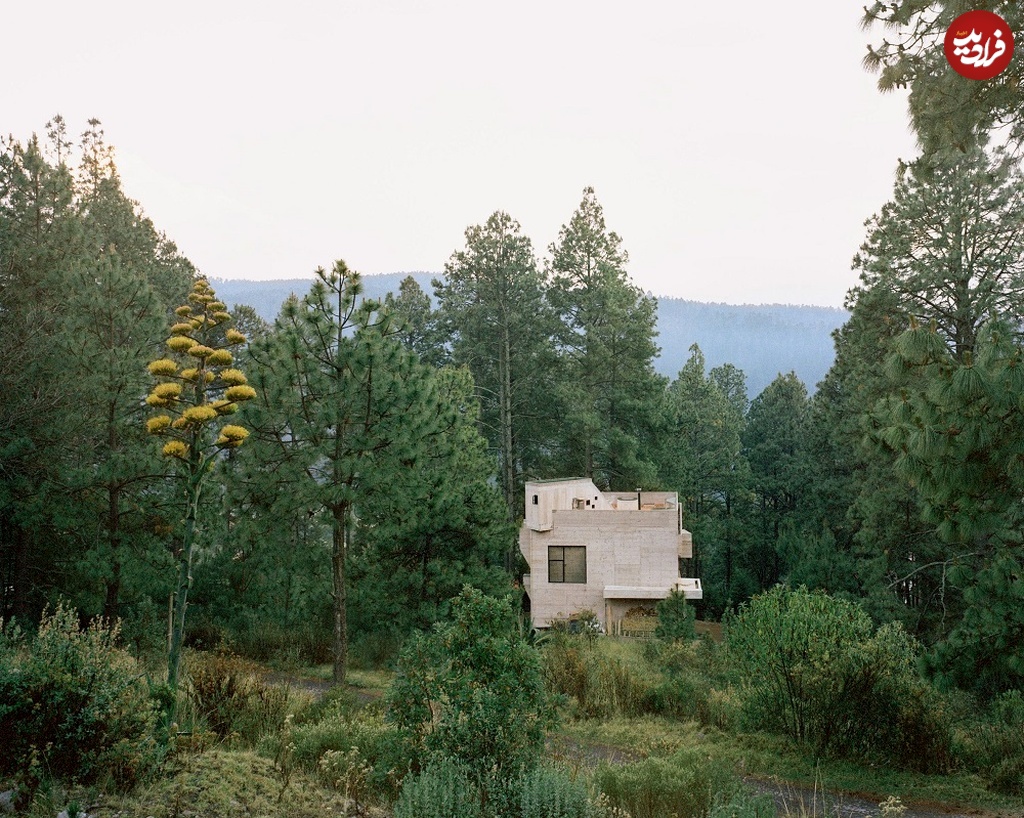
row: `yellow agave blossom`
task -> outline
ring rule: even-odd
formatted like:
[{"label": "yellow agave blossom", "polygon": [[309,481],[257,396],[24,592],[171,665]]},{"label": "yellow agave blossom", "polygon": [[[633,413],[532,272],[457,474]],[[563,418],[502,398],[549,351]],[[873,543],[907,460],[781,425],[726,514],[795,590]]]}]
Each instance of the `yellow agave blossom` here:
[{"label": "yellow agave blossom", "polygon": [[151,393],[145,398],[146,403],[150,406],[158,408],[165,408],[171,406],[174,402],[174,398],[163,397],[155,393]]},{"label": "yellow agave blossom", "polygon": [[234,360],[233,356],[230,351],[223,349],[216,349],[207,357],[207,361],[210,365],[219,366],[226,366],[231,364]]},{"label": "yellow agave blossom", "polygon": [[162,399],[171,400],[178,398],[181,393],[181,384],[172,382],[157,384],[153,389],[152,394],[158,396]]},{"label": "yellow agave blossom", "polygon": [[181,430],[187,428],[189,424],[188,420],[182,417],[177,417],[172,423],[170,427],[177,430]]},{"label": "yellow agave blossom", "polygon": [[238,409],[237,403],[227,400],[216,400],[210,404],[217,412],[219,415],[234,414]]},{"label": "yellow agave blossom", "polygon": [[182,412],[181,418],[189,423],[197,424],[206,422],[217,417],[217,412],[210,404],[201,404],[203,405],[193,406],[186,409]]},{"label": "yellow agave blossom", "polygon": [[147,422],[147,431],[151,434],[159,434],[171,425],[171,417],[164,415],[160,415],[149,419]]},{"label": "yellow agave blossom", "polygon": [[246,376],[239,369],[225,369],[220,372],[219,376],[222,381],[229,386],[238,385],[244,385],[248,382]]},{"label": "yellow agave blossom", "polygon": [[174,312],[179,317],[183,318],[188,316],[192,313],[192,309],[189,305],[184,305],[176,308]]},{"label": "yellow agave blossom", "polygon": [[194,327],[192,322],[181,322],[179,323],[175,323],[170,329],[170,334],[173,336],[187,336],[193,331]]},{"label": "yellow agave blossom", "polygon": [[188,336],[172,336],[167,341],[168,348],[175,352],[186,352],[198,343]]},{"label": "yellow agave blossom", "polygon": [[168,441],[163,447],[162,451],[165,456],[183,458],[187,457],[188,451],[188,447],[183,441],[177,440]]},{"label": "yellow agave blossom", "polygon": [[224,311],[226,310],[226,306],[223,302],[215,300],[208,303],[207,306],[207,310],[214,313]]},{"label": "yellow agave blossom", "polygon": [[243,427],[235,425],[226,425],[222,428],[220,436],[216,441],[216,445],[228,448],[239,446],[249,435],[249,432]]},{"label": "yellow agave blossom", "polygon": [[[223,323],[231,320],[231,314],[224,310],[218,310],[213,312],[211,318],[216,323]],[[210,304],[209,308],[213,309],[214,305]]]},{"label": "yellow agave blossom", "polygon": [[196,368],[188,368],[181,371],[181,377],[186,380],[191,381],[197,381],[202,370],[205,383],[211,383],[215,378],[214,373]]},{"label": "yellow agave blossom", "polygon": [[228,343],[234,345],[243,343],[247,340],[245,335],[236,329],[234,328],[230,328],[225,332],[225,337]]},{"label": "yellow agave blossom", "polygon": [[212,354],[214,350],[208,346],[197,343],[187,350],[188,354],[194,357],[201,358],[205,358]]},{"label": "yellow agave blossom", "polygon": [[245,385],[236,385],[228,388],[224,393],[224,397],[231,401],[242,401],[249,400],[256,397],[257,393],[251,386]]},{"label": "yellow agave blossom", "polygon": [[151,374],[155,376],[170,376],[175,374],[178,368],[176,362],[168,358],[164,358],[153,361],[148,365],[148,369]]}]

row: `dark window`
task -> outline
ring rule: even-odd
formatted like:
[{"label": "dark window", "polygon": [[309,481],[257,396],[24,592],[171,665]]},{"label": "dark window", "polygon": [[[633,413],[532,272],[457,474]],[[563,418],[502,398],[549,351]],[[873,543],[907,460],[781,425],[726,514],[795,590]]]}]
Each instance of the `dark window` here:
[{"label": "dark window", "polygon": [[538,494],[537,496],[536,494],[532,496],[532,504],[534,505],[538,505],[539,500],[538,499]]},{"label": "dark window", "polygon": [[548,546],[548,581],[552,583],[576,583],[583,584],[587,583],[586,560],[586,548],[582,546]]}]

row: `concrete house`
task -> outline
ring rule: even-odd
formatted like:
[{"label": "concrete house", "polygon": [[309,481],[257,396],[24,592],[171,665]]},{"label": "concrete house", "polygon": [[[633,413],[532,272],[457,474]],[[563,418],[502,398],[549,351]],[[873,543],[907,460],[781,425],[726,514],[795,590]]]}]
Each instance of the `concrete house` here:
[{"label": "concrete house", "polygon": [[523,579],[534,627],[543,629],[586,608],[596,613],[608,633],[619,633],[625,613],[636,606],[652,607],[676,588],[684,592],[688,599],[702,599],[700,579],[680,577],[680,559],[692,559],[692,536],[682,526],[681,508],[675,492],[640,491],[601,492],[589,478],[526,482],[525,517],[519,536],[520,549],[531,570]]}]

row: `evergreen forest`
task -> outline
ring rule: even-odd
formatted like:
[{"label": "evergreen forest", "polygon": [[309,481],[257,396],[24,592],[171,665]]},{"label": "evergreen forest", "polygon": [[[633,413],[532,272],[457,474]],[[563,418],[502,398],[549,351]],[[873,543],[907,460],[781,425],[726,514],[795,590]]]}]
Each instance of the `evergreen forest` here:
[{"label": "evergreen forest", "polygon": [[[816,760],[837,758],[922,774],[973,774],[992,793],[1024,795],[1024,176],[1021,167],[1021,59],[1001,79],[975,84],[934,68],[922,44],[958,4],[903,0],[866,9],[888,38],[868,54],[882,86],[907,85],[921,155],[899,163],[891,196],[867,222],[827,373],[810,385],[788,370],[753,392],[740,365],[710,361],[695,343],[672,375],[659,374],[658,302],[630,279],[628,251],[589,186],[549,247],[537,249],[512,215],[498,210],[467,227],[429,291],[411,275],[381,297],[367,296],[360,273],[332,258],[268,320],[255,304],[228,303],[123,189],[113,149],[96,119],[77,137],[61,116],[0,146],[0,685],[0,790],[17,809],[68,808],[72,796],[101,803],[97,788],[128,793],[161,765],[210,763],[226,778],[242,756],[201,754],[244,746],[246,763],[294,794],[290,814],[304,815],[302,775],[333,793],[335,814],[440,815],[670,815],[636,795],[665,788],[716,795],[675,815],[769,815],[772,808],[675,735],[669,755],[648,748],[627,766],[604,765],[588,775],[540,763],[559,722],[641,717],[732,733],[765,731]],[[528,479],[587,476],[603,489],[677,491],[696,551],[685,573],[702,578],[704,599],[658,605],[659,636],[635,651],[574,627],[538,636],[523,619],[518,533]],[[329,694],[299,707],[264,680],[272,670],[320,667]],[[391,674],[376,710],[357,718],[351,696],[372,672]],[[695,638],[693,621],[723,624],[725,642]],[[1002,2],[1001,13],[1021,27],[1020,7]],[[574,735],[615,743],[593,725]]]}]

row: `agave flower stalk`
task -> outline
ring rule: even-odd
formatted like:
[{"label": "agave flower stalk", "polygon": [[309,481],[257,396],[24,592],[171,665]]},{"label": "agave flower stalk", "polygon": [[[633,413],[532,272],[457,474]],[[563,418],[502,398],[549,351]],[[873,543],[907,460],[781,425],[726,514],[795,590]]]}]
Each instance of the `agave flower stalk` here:
[{"label": "agave flower stalk", "polygon": [[166,355],[150,363],[148,369],[157,381],[146,401],[157,413],[147,421],[147,431],[162,439],[161,451],[173,464],[182,485],[183,518],[180,539],[175,550],[178,566],[176,585],[172,595],[168,653],[168,686],[177,689],[191,572],[199,503],[204,485],[221,453],[241,446],[249,432],[237,423],[227,423],[227,417],[237,411],[238,404],[256,396],[243,373],[236,367],[231,348],[246,342],[245,335],[230,327],[231,317],[206,280],[198,279],[194,284],[187,303],[175,309],[176,321],[170,329]]}]

